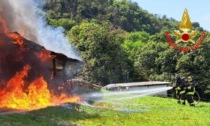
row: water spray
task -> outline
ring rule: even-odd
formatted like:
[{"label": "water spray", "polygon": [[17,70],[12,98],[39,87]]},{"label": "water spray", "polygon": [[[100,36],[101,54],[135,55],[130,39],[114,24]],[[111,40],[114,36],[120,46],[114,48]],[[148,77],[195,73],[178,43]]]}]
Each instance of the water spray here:
[{"label": "water spray", "polygon": [[[130,99],[135,98],[151,95],[158,94],[158,93],[166,91],[171,89],[173,87],[163,87],[161,88],[157,88],[142,90],[125,91],[116,92],[104,93],[96,93],[86,94],[84,97],[84,98],[86,101],[103,102],[108,102],[118,100],[116,101]],[[123,98],[118,98],[120,97],[114,98],[116,99],[111,98],[107,100],[98,100],[102,98],[102,97],[107,99],[108,97],[112,96],[123,96]],[[128,96],[125,96],[126,95]]]},{"label": "water spray", "polygon": [[172,89],[172,87],[166,87],[162,88],[159,88],[155,89],[145,90],[140,93],[130,93],[132,94],[126,97],[121,98],[117,98],[106,100],[96,101],[99,102],[105,102],[120,101],[130,99],[142,97],[156,94],[166,91]]}]

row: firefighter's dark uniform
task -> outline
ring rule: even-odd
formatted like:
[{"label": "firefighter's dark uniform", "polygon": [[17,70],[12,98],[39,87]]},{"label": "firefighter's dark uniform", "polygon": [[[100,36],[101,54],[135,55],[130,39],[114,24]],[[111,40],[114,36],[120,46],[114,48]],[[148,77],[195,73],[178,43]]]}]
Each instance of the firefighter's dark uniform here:
[{"label": "firefighter's dark uniform", "polygon": [[180,104],[181,102],[184,106],[186,103],[186,99],[190,105],[191,106],[195,106],[194,99],[193,101],[193,96],[195,93],[195,84],[192,79],[192,77],[188,77],[187,80],[187,82],[185,82],[184,86],[180,88],[180,100],[181,98]]},{"label": "firefighter's dark uniform", "polygon": [[188,77],[188,80],[185,87],[186,91],[185,94],[186,92],[186,98],[188,102],[190,105],[191,106],[195,106],[195,104],[193,98],[193,97],[195,93],[195,84],[193,80],[192,81],[192,77]]},{"label": "firefighter's dark uniform", "polygon": [[[181,98],[182,99],[184,100],[185,98],[184,93],[185,95],[184,85],[185,87],[185,82],[184,78],[178,77],[176,81],[176,89],[175,87],[177,97],[178,99],[177,103],[181,103]],[[182,102],[184,104],[185,101]]]}]

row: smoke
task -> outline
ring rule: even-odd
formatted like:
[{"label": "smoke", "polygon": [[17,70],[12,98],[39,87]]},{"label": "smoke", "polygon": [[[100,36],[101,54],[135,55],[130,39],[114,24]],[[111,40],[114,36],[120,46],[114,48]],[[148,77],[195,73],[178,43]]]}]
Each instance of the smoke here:
[{"label": "smoke", "polygon": [[[58,53],[61,53],[69,57],[74,59],[81,60],[81,59],[73,48],[69,43],[68,39],[65,37],[63,28],[55,28],[51,26],[47,25],[46,19],[45,18],[45,14],[42,10],[42,8],[44,4],[44,2],[40,0],[0,0],[0,18],[2,18],[6,21],[9,31],[14,32],[16,31],[26,38],[35,42],[43,46],[47,49]],[[0,30],[1,28],[1,22],[0,24]],[[6,32],[4,31],[0,31],[1,32]]]}]

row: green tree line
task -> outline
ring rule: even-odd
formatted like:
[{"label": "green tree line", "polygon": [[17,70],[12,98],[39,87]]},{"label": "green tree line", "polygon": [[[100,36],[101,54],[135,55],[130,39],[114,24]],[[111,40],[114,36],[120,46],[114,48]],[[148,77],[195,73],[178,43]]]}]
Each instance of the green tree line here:
[{"label": "green tree line", "polygon": [[188,75],[192,75],[196,81],[201,90],[201,94],[207,98],[210,97],[208,90],[210,83],[210,44],[209,33],[202,28],[196,21],[192,23],[194,30],[198,31],[199,33],[204,32],[207,34],[205,40],[199,48],[193,51],[186,53],[181,53],[168,45],[165,35],[168,31],[173,32],[173,30],[178,30],[178,23],[180,22],[165,16],[160,16],[156,14],[151,14],[145,10],[142,9],[137,3],[126,0],[45,0],[47,4],[44,8],[46,10],[48,23],[56,27],[64,27],[66,35],[74,46],[81,54],[81,56],[84,60],[83,68],[80,74],[83,79],[105,85],[110,83],[131,82],[152,80],[167,81],[174,81],[175,74],[178,73],[185,77]]}]

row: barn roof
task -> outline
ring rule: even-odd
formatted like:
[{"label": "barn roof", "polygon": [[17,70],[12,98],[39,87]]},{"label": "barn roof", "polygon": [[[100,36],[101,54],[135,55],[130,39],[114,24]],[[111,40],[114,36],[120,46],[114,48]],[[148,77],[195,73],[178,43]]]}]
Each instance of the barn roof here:
[{"label": "barn roof", "polygon": [[105,88],[109,88],[120,87],[127,87],[142,86],[147,86],[162,85],[166,85],[170,84],[170,82],[166,82],[156,81],[149,81],[145,82],[135,82],[127,83],[123,83],[109,84],[105,86]]},{"label": "barn roof", "polygon": [[[20,44],[13,42],[15,41],[22,41],[23,43],[21,45],[22,48],[27,48],[31,50],[31,52],[41,52],[42,50],[46,50],[48,52],[53,56],[57,58],[55,59],[63,60],[67,60],[76,61],[83,62],[76,59],[69,57],[68,58],[65,54],[57,52],[51,51],[53,50],[48,50],[43,46],[36,43],[27,39],[22,36],[17,32],[11,32],[7,33],[0,33],[0,44],[3,44],[4,42],[5,48],[8,48],[8,46],[11,46],[12,42],[14,47],[15,46],[15,44],[18,49],[20,46],[18,48],[17,44],[18,45]],[[2,41],[3,40],[5,41]]]}]

